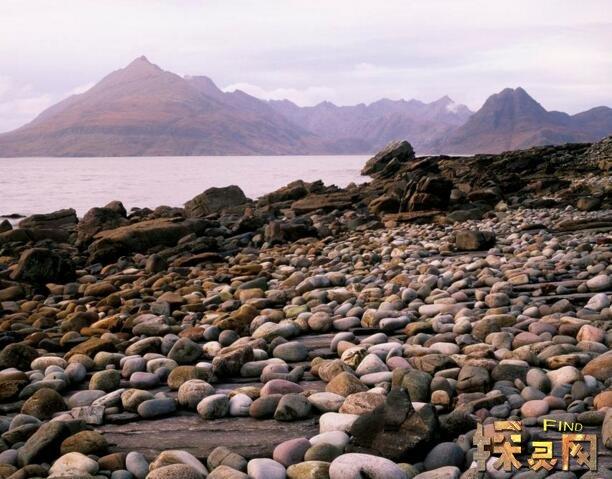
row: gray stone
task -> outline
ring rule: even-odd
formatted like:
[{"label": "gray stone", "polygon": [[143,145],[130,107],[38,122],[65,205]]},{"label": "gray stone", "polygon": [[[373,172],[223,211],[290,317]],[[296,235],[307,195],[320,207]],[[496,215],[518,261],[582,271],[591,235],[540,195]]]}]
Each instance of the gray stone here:
[{"label": "gray stone", "polygon": [[148,462],[144,456],[140,453],[135,451],[130,451],[127,455],[125,460],[126,468],[136,479],[145,479],[147,475],[149,470],[149,466]]},{"label": "gray stone", "polygon": [[427,455],[425,459],[425,468],[428,470],[432,470],[447,466],[454,466],[462,469],[465,459],[465,452],[454,442],[444,442],[436,445]]},{"label": "gray stone", "polygon": [[151,399],[143,402],[138,406],[137,411],[140,416],[144,418],[151,418],[169,414],[174,412],[176,409],[176,403],[174,399],[170,398],[163,398],[159,399]]},{"label": "gray stone", "polygon": [[287,394],[282,397],[278,405],[274,414],[274,418],[279,421],[291,421],[306,418],[310,413],[311,405],[307,398],[301,394]]}]

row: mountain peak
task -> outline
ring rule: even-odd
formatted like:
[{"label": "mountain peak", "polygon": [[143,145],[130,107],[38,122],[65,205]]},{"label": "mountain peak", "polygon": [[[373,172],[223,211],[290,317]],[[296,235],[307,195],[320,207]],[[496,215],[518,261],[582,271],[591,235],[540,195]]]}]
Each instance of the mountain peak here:
[{"label": "mountain peak", "polygon": [[539,115],[547,113],[545,109],[535,100],[528,94],[526,90],[521,87],[514,88],[506,88],[499,92],[490,96],[485,102],[481,110],[485,111],[490,110],[500,110],[513,111],[515,115],[520,114]]},{"label": "mountain peak", "polygon": [[124,67],[111,73],[101,80],[94,88],[94,89],[98,90],[119,84],[136,82],[147,79],[154,78],[164,75],[173,75],[172,73],[166,72],[156,65],[152,63],[144,56],[140,56]]},{"label": "mountain peak", "polygon": [[445,95],[443,96],[432,103],[448,104],[455,103],[448,95]]},{"label": "mountain peak", "polygon": [[150,62],[146,56],[142,55],[142,56],[138,57],[128,64],[123,70],[126,71],[162,71],[160,67]]}]

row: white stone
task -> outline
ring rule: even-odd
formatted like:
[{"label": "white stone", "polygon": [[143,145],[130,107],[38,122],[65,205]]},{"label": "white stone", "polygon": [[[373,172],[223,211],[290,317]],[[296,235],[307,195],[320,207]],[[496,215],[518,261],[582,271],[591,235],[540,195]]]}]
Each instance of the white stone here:
[{"label": "white stone", "polygon": [[319,419],[319,426],[320,433],[335,431],[350,432],[350,429],[359,416],[352,414],[344,414],[332,412],[329,412],[322,415]]},{"label": "white stone", "polygon": [[407,479],[406,473],[395,463],[385,458],[366,454],[354,453],[348,453],[340,456],[333,461],[330,466],[329,473],[330,479],[359,479],[366,477],[373,479]]},{"label": "white stone", "polygon": [[78,452],[71,452],[58,458],[49,470],[49,478],[60,477],[80,476],[89,474],[92,475],[96,473],[99,467],[97,462]]}]

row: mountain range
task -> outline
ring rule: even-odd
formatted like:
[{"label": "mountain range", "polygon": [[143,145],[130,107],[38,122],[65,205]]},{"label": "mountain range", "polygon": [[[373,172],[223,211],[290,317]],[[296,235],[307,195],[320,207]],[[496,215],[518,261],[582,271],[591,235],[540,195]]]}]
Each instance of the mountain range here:
[{"label": "mountain range", "polygon": [[432,102],[381,99],[368,105],[338,106],[326,101],[315,106],[301,107],[287,100],[269,101],[259,99],[242,91],[224,92],[209,78],[204,76],[183,77],[164,70],[140,56],[124,68],[111,73],[86,92],[68,98],[47,109],[31,122],[11,132],[0,134],[0,157],[43,156],[158,156],[213,155],[364,154],[377,151],[390,141],[404,139],[410,141],[418,154],[440,153],[453,154],[491,153],[546,144],[594,141],[612,133],[612,109],[603,105],[575,115],[546,110],[521,88],[506,89],[489,97],[476,113],[446,96]]}]

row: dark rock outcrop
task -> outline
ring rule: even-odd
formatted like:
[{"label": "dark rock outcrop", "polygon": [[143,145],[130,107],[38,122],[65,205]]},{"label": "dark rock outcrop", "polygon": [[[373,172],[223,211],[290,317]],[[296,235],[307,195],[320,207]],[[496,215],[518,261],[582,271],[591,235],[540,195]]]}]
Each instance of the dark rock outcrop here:
[{"label": "dark rock outcrop", "polygon": [[119,208],[102,207],[104,208],[94,207],[87,212],[77,226],[77,245],[85,245],[91,242],[96,234],[101,231],[113,229],[126,225],[128,221],[125,217],[125,213],[122,215]]},{"label": "dark rock outcrop", "polygon": [[123,255],[135,252],[144,252],[151,248],[158,246],[174,246],[183,237],[193,233],[202,235],[210,224],[207,220],[199,219],[163,218],[144,221],[101,232],[95,235],[93,243],[89,246],[88,251],[92,262],[113,260]]},{"label": "dark rock outcrop", "polygon": [[26,229],[72,229],[77,225],[78,221],[75,209],[70,208],[60,210],[46,214],[36,214],[25,218],[19,222],[19,227]]},{"label": "dark rock outcrop", "polygon": [[388,145],[367,162],[361,171],[361,175],[380,176],[391,176],[398,169],[400,165],[409,161],[414,160],[415,154],[411,144],[404,140],[393,142]]},{"label": "dark rock outcrop", "polygon": [[203,217],[242,205],[250,201],[244,194],[241,188],[235,185],[231,185],[223,188],[212,187],[185,203],[185,214],[189,217]]},{"label": "dark rock outcrop", "polygon": [[71,259],[67,256],[51,250],[43,248],[33,248],[25,250],[22,254],[15,269],[11,275],[12,279],[25,282],[39,284],[44,284],[48,282],[60,282],[72,280],[75,276],[75,266]]}]

